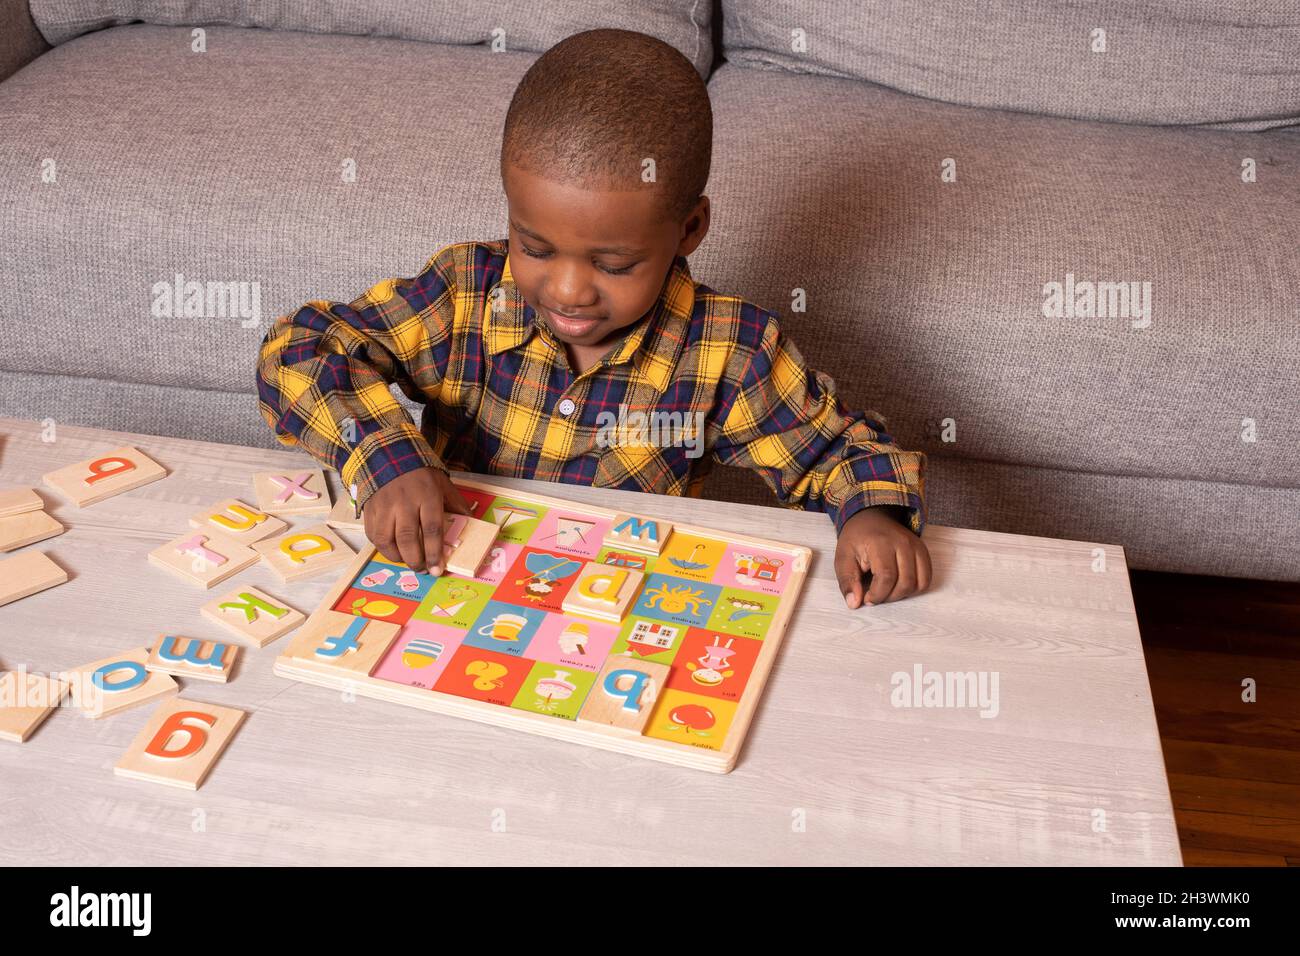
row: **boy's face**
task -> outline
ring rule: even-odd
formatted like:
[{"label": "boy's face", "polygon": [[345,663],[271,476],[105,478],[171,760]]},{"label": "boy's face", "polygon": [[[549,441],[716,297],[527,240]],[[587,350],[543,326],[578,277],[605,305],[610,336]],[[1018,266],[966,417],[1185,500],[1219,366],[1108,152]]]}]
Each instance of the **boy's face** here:
[{"label": "boy's face", "polygon": [[658,210],[656,190],[610,191],[550,181],[508,163],[502,173],[509,211],[509,245],[511,270],[519,292],[560,341],[580,349],[602,349],[653,308],[675,256],[690,254],[701,242],[708,228],[708,198],[703,196],[685,222],[665,221]]}]

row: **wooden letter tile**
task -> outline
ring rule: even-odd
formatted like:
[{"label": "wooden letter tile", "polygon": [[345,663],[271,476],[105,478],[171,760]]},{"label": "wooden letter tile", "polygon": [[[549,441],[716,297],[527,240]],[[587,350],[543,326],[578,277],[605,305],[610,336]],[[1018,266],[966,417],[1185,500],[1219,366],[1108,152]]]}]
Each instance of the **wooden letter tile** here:
[{"label": "wooden letter tile", "polygon": [[28,487],[8,489],[0,491],[0,517],[6,517],[38,510],[44,510],[44,502],[35,489]]},{"label": "wooden letter tile", "polygon": [[64,583],[68,580],[67,573],[42,552],[31,551],[0,561],[0,606]]},{"label": "wooden letter tile", "polygon": [[115,775],[194,790],[200,787],[246,716],[243,710],[183,699],[178,697],[159,706],[114,769]]},{"label": "wooden letter tile", "polygon": [[326,519],[326,523],[334,529],[364,531],[364,519],[357,513],[355,498],[355,486],[341,494]]},{"label": "wooden letter tile", "polygon": [[0,517],[0,552],[7,552],[63,533],[65,529],[63,525],[42,510],[38,510],[6,517]]},{"label": "wooden letter tile", "polygon": [[83,507],[163,478],[168,473],[160,465],[132,446],[125,446],[51,472],[42,477],[44,484],[68,498],[78,507]]},{"label": "wooden letter tile", "polygon": [[148,647],[140,647],[63,673],[58,676],[70,684],[74,703],[87,717],[96,718],[104,717],[176,692],[179,686],[170,675],[150,671],[147,666],[150,655]]},{"label": "wooden letter tile", "polygon": [[653,708],[653,703],[666,683],[670,670],[669,665],[612,654],[603,666],[578,715],[578,720],[602,724],[641,734]]},{"label": "wooden letter tile", "polygon": [[163,635],[158,637],[147,662],[147,668],[151,671],[187,678],[224,683],[228,681],[239,650],[238,646],[228,643],[205,641],[200,639],[170,635]]},{"label": "wooden letter tile", "polygon": [[474,577],[487,556],[500,529],[497,524],[472,517],[455,516],[463,521],[445,561],[446,571],[466,577]]},{"label": "wooden letter tile", "polygon": [[217,534],[204,531],[192,531],[165,544],[149,553],[149,561],[186,581],[204,588],[210,588],[256,563],[258,556],[252,549]]},{"label": "wooden letter tile", "polygon": [[306,619],[305,615],[280,601],[253,587],[242,587],[206,604],[201,609],[202,615],[238,636],[247,643],[260,648],[298,626]]},{"label": "wooden letter tile", "polygon": [[672,524],[664,521],[619,513],[604,538],[605,546],[624,548],[658,555],[672,532]]},{"label": "wooden letter tile", "polygon": [[225,499],[193,516],[188,520],[191,527],[209,532],[214,532],[229,540],[242,544],[250,544],[281,532],[288,526],[285,521],[251,507],[237,499]]},{"label": "wooden letter tile", "polygon": [[584,566],[571,589],[564,598],[562,605],[564,613],[617,623],[621,621],[638,594],[644,578],[643,573],[635,569],[612,566],[589,561]]},{"label": "wooden letter tile", "polygon": [[330,496],[322,469],[294,468],[281,472],[265,472],[254,475],[254,485],[259,507],[262,511],[275,515],[303,515],[328,514],[331,509]]},{"label": "wooden letter tile", "polygon": [[356,553],[324,523],[299,530],[295,529],[275,538],[255,543],[253,548],[282,581],[289,582],[311,577],[346,565]]},{"label": "wooden letter tile", "polygon": [[284,656],[321,668],[340,669],[364,676],[368,676],[401,629],[399,625],[330,610],[317,613],[301,628],[285,651]]},{"label": "wooden letter tile", "polygon": [[61,701],[67,690],[67,685],[56,678],[22,671],[13,671],[0,674],[0,739],[23,743]]}]

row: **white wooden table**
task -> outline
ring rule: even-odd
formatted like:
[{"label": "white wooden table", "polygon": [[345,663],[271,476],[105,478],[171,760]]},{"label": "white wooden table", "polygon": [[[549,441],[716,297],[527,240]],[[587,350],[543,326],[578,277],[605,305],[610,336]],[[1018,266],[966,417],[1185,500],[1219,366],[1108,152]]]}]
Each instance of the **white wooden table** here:
[{"label": "white wooden table", "polygon": [[[244,708],[251,714],[201,790],[192,793],[115,777],[111,769],[154,709],[149,704],[97,722],[60,709],[23,746],[0,741],[0,864],[627,864],[1178,864],[1182,862],[1122,548],[1105,545],[1105,571],[1094,570],[1097,545],[937,527],[926,530],[936,575],[932,592],[903,602],[849,612],[831,571],[834,531],[825,515],[496,478],[514,487],[809,545],[816,553],[803,597],[734,773],[717,775],[613,754],[291,682],[271,674],[280,643],[243,651],[234,679],[224,686],[183,680],[182,696]],[[135,444],[171,471],[169,478],[81,510],[42,489],[49,509],[70,531],[36,545],[70,571],[70,583],[0,608],[0,667],[57,672],[150,642],[161,633],[220,638],[197,608],[212,596],[147,564],[146,552],[186,529],[188,515],[224,497],[250,498],[253,472],[308,463],[306,455],[61,426],[47,443],[38,424],[0,418],[0,487],[39,483],[42,473],[124,444]],[[997,716],[982,717],[977,707],[899,707],[891,703],[894,675],[922,671],[998,674]],[[233,580],[264,588],[307,612],[322,598],[334,575],[286,587],[258,566]]]}]

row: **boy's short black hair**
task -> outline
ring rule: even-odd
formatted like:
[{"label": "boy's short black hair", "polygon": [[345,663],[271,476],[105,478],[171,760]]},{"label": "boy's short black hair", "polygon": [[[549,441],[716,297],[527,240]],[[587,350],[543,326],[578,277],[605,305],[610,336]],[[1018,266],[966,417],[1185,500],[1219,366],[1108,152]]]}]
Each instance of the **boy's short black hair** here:
[{"label": "boy's short black hair", "polygon": [[[574,34],[551,47],[529,69],[514,92],[505,123],[500,160],[546,178],[621,190],[658,189],[663,216],[684,220],[705,190],[711,164],[712,112],[706,85],[690,61],[668,43],[641,33],[618,29],[597,29]],[[654,159],[654,184],[642,178],[646,159]]]}]

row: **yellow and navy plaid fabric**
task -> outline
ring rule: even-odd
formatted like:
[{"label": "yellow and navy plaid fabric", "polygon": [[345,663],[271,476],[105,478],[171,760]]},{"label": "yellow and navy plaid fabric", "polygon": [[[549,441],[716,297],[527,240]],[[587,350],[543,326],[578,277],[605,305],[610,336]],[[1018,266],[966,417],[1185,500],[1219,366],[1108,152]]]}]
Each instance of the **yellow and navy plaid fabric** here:
[{"label": "yellow and navy plaid fabric", "polygon": [[[652,311],[589,371],[574,376],[563,347],[519,293],[512,278],[506,240],[450,244],[437,251],[417,277],[381,281],[351,304],[315,300],[278,319],[263,341],[257,371],[260,410],[282,444],[298,444],[356,486],[360,505],[380,486],[408,470],[429,466],[674,495],[696,494],[714,462],[757,470],[782,504],[827,512],[839,528],[856,511],[875,505],[902,506],[917,534],[924,527],[923,454],[899,450],[879,422],[844,410],[829,376],[809,369],[771,312],[693,281],[684,256],[676,259]],[[388,389],[391,382],[425,408],[419,428]]]}]

